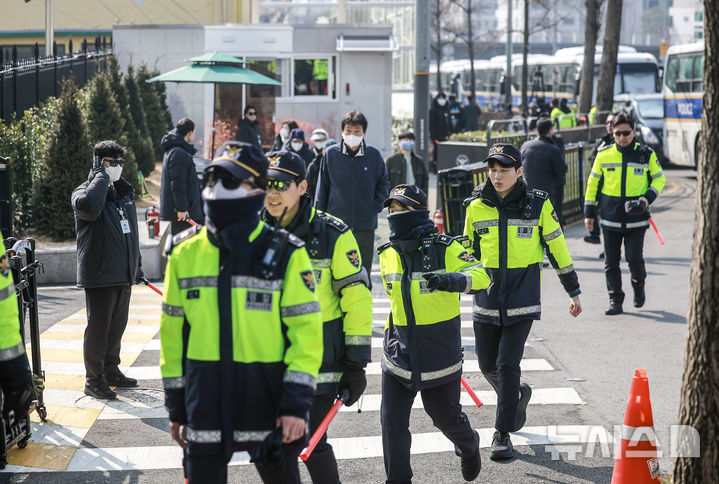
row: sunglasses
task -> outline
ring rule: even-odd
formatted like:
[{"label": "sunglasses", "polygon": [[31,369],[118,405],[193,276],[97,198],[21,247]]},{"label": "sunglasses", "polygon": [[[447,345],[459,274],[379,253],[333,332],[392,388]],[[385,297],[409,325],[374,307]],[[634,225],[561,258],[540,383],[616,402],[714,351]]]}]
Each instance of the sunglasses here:
[{"label": "sunglasses", "polygon": [[621,136],[626,137],[630,136],[632,133],[631,129],[626,131],[614,131],[614,136],[619,137]]},{"label": "sunglasses", "polygon": [[206,186],[211,187],[215,186],[219,182],[221,181],[224,187],[229,190],[233,190],[238,188],[243,183],[250,185],[253,189],[258,187],[254,183],[248,180],[242,180],[231,175],[224,170],[212,170],[203,174],[203,181]]},{"label": "sunglasses", "polygon": [[104,162],[108,162],[109,163],[111,167],[123,166],[125,162],[125,159],[118,159],[116,160],[106,159],[101,160]]},{"label": "sunglasses", "polygon": [[247,115],[254,116],[258,115],[257,114],[257,112],[253,111],[251,111],[247,113]]},{"label": "sunglasses", "polygon": [[288,190],[292,182],[288,182],[277,180],[268,180],[267,183],[267,189],[272,189],[276,190],[280,192],[283,192]]}]

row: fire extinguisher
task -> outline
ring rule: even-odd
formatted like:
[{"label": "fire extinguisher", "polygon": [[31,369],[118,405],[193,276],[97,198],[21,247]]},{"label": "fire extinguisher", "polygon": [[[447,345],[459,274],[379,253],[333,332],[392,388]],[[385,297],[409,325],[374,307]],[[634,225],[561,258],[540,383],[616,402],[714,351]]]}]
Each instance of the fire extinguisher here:
[{"label": "fire extinguisher", "polygon": [[160,228],[160,223],[159,219],[160,215],[155,206],[154,206],[145,211],[146,222],[148,230],[148,234],[149,238],[154,238],[159,236]]},{"label": "fire extinguisher", "polygon": [[444,226],[444,222],[443,209],[439,207],[434,213],[433,217],[433,221],[437,228],[438,228],[438,232],[441,234],[445,233]]}]

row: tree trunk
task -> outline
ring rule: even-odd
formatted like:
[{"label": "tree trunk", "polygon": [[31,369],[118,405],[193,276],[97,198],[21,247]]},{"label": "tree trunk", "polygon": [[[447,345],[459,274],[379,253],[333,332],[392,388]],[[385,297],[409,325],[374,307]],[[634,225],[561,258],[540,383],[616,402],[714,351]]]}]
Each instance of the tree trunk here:
[{"label": "tree trunk", "polygon": [[[597,38],[600,25],[600,11],[603,0],[586,0],[586,20],[585,35],[584,56],[580,80],[578,113],[588,113],[592,105],[593,84],[594,72],[594,59],[595,55]],[[601,121],[595,119],[595,123]]]},{"label": "tree trunk", "polygon": [[472,23],[472,0],[467,0],[466,14],[468,26],[468,34],[467,38],[468,54],[470,62],[470,89],[472,97],[474,98],[476,93],[476,77],[474,67],[475,54],[474,51],[474,37]]},{"label": "tree trunk", "polygon": [[716,154],[719,149],[719,120],[715,110],[719,105],[719,2],[707,1],[704,5],[705,58],[703,108],[701,132],[701,149],[698,160],[695,223],[692,256],[685,361],[679,413],[679,424],[693,427],[699,435],[701,447],[701,458],[686,457],[689,445],[688,438],[679,438],[679,456],[675,461],[674,482],[678,484],[685,483],[716,482],[716,474],[719,467],[719,323],[719,244],[719,165]]},{"label": "tree trunk", "polygon": [[529,0],[524,0],[524,14],[523,49],[522,81],[521,84],[521,111],[524,116],[528,116],[528,100],[527,96],[528,70],[528,66],[527,62],[529,47]]},{"label": "tree trunk", "polygon": [[621,17],[623,0],[608,0],[605,24],[606,28],[597,89],[596,104],[599,111],[607,111],[611,110],[613,104],[614,88],[614,84],[616,69],[618,48],[620,39]]},{"label": "tree trunk", "polygon": [[438,93],[443,92],[441,73],[440,69],[442,54],[442,27],[441,20],[442,14],[440,0],[436,0],[436,7],[434,11],[436,31],[436,46],[435,50],[437,59],[436,73],[437,87]]}]

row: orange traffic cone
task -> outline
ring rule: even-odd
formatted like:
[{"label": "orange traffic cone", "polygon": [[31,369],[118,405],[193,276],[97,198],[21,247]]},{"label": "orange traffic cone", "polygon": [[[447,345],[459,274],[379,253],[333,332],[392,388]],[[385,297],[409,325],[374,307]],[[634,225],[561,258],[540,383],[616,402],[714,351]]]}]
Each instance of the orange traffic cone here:
[{"label": "orange traffic cone", "polygon": [[657,457],[657,451],[649,392],[648,380],[644,369],[637,369],[632,380],[629,399],[622,428],[620,451],[615,462],[611,484],[630,484],[659,483],[659,465]]}]

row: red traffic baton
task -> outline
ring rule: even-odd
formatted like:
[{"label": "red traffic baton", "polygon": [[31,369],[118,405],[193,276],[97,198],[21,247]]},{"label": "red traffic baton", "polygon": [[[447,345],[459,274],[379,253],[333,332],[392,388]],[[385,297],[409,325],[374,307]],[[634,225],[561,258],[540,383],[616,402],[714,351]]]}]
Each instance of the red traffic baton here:
[{"label": "red traffic baton", "polygon": [[461,376],[461,383],[464,388],[467,392],[473,401],[474,401],[478,408],[481,408],[483,405],[483,403],[472,389],[466,380],[464,376]]},{"label": "red traffic baton", "polygon": [[344,389],[341,395],[333,405],[318,427],[317,429],[310,439],[309,445],[305,448],[304,448],[300,454],[301,459],[306,462],[324,434],[325,434],[330,424],[344,403],[349,397],[349,389]]},{"label": "red traffic baton", "polygon": [[161,296],[163,296],[163,292],[151,283],[150,283],[148,279],[143,277],[141,280],[141,281],[151,289]]},{"label": "red traffic baton", "polygon": [[200,224],[199,224],[190,218],[187,219],[189,223],[193,226],[200,226]]},{"label": "red traffic baton", "polygon": [[660,233],[656,225],[651,217],[649,217],[649,221],[654,231],[658,238],[661,245],[662,245],[666,244]]}]

